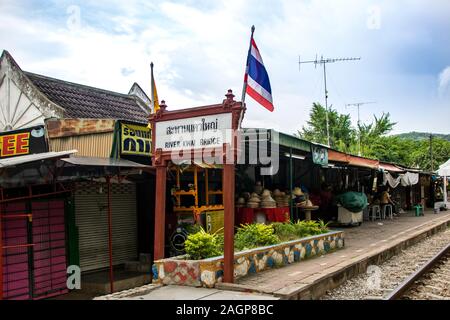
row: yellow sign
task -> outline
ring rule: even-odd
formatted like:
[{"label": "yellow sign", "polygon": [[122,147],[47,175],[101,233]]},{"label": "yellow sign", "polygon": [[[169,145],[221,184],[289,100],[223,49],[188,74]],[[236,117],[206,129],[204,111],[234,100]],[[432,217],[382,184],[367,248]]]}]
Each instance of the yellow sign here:
[{"label": "yellow sign", "polygon": [[222,210],[218,211],[214,211],[206,212],[206,231],[210,233],[214,233],[221,229],[223,229],[224,225],[224,212],[225,211]]},{"label": "yellow sign", "polygon": [[122,123],[121,126],[121,153],[124,154],[132,155],[151,156],[151,129],[146,126],[137,125]]},{"label": "yellow sign", "polygon": [[21,155],[25,155],[29,153],[29,146],[30,132],[23,132],[21,133],[17,133],[6,135],[0,136],[0,157],[16,156]]}]

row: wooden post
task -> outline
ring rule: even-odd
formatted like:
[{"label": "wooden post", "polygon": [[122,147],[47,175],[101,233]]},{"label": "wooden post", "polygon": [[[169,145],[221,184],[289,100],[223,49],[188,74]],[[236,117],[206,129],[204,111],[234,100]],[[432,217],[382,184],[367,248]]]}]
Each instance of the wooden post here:
[{"label": "wooden post", "polygon": [[224,216],[224,282],[230,283],[234,283],[234,212],[234,205],[235,179],[234,164],[223,164],[223,194]]},{"label": "wooden post", "polygon": [[155,215],[155,227],[154,250],[154,260],[163,259],[165,254],[165,214],[166,192],[166,166],[156,166],[156,190]]},{"label": "wooden post", "polygon": [[209,183],[208,170],[209,169],[205,168],[205,184],[206,196],[205,194],[206,200],[206,204],[208,207],[209,203]]}]

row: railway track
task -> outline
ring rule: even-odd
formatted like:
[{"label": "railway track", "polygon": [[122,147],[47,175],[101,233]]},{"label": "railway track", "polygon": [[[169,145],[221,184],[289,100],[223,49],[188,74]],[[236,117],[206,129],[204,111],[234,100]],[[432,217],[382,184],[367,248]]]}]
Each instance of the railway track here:
[{"label": "railway track", "polygon": [[450,243],[441,250],[401,283],[391,292],[383,300],[398,300],[402,299],[411,300],[450,300]]},{"label": "railway track", "polygon": [[[379,265],[373,265],[369,266],[366,272],[359,275],[348,280],[340,286],[328,292],[319,299],[324,300],[383,300],[394,295],[394,292],[414,274],[416,274],[417,281],[411,281],[408,290],[404,290],[402,294],[397,295],[396,299],[450,299],[449,295],[450,287],[450,268],[448,258],[446,264],[441,259],[438,265],[429,264],[429,261],[436,257],[440,252],[448,252],[448,246],[450,243],[450,228],[444,231],[427,238],[416,244],[403,250],[402,252]],[[432,267],[422,272],[422,276],[418,275],[418,270],[422,269],[426,265]]]}]

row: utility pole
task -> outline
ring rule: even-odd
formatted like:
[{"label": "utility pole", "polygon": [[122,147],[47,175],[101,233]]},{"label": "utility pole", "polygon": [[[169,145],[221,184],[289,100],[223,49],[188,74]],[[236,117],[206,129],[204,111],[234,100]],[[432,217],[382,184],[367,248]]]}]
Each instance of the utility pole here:
[{"label": "utility pole", "polygon": [[326,123],[327,143],[330,148],[329,120],[328,117],[328,95],[326,79],[326,64],[329,63],[348,61],[358,60],[362,59],[360,57],[356,58],[326,58],[324,59],[322,55],[319,61],[317,58],[317,54],[315,60],[305,61],[301,61],[300,56],[299,57],[299,71],[300,69],[301,64],[310,63],[314,63],[316,69],[317,65],[323,65],[324,85],[325,100],[326,118]]},{"label": "utility pole", "polygon": [[431,167],[431,171],[434,172],[433,156],[432,141],[432,136],[431,132],[429,136],[430,144],[430,153]]},{"label": "utility pole", "polygon": [[357,107],[358,117],[358,123],[357,121],[358,126],[358,130],[359,134],[358,139],[358,156],[360,156],[362,155],[361,148],[361,140],[360,121],[360,106],[362,105],[376,103],[376,102],[371,101],[369,102],[361,102],[349,104],[344,105],[347,107],[350,106],[355,106]]}]

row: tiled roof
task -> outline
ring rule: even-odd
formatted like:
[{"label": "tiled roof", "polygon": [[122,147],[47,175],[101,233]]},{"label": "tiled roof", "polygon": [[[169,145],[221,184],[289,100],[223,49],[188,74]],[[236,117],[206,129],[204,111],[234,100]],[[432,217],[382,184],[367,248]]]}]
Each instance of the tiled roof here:
[{"label": "tiled roof", "polygon": [[136,97],[82,85],[31,73],[25,72],[26,76],[32,81],[35,86],[53,102],[62,107],[65,111],[64,116],[68,118],[77,118],[118,119],[144,123],[148,123],[148,116],[141,106],[136,102]]}]

